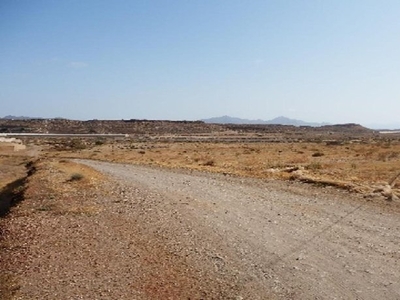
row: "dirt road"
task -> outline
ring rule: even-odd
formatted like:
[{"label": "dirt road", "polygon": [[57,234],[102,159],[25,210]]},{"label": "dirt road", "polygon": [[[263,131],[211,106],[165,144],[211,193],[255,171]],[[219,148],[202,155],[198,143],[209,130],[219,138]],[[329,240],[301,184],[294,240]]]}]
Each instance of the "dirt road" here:
[{"label": "dirt road", "polygon": [[[44,194],[41,188],[37,190],[38,195],[25,201],[11,213],[8,221],[10,233],[6,236],[9,272],[17,272],[18,284],[13,295],[18,299],[400,299],[400,213],[397,204],[388,202],[378,203],[331,188],[315,187],[298,183],[265,181],[189,171],[172,171],[163,169],[90,161],[78,161],[105,173],[109,179],[100,189],[76,191],[65,199],[84,206],[74,211],[68,210],[68,203],[62,203],[64,210],[58,209],[57,199]],[[62,186],[69,184],[71,189],[74,183],[66,183],[62,173],[48,167],[46,177],[37,178],[41,183],[50,176]],[[54,204],[45,206],[39,200]]]},{"label": "dirt road", "polygon": [[260,181],[197,173],[177,172],[140,167],[85,161],[86,164],[112,176],[120,185],[121,193],[125,200],[121,214],[136,219],[145,232],[152,232],[152,237],[163,240],[168,251],[197,270],[202,270],[209,280],[220,282],[229,297],[240,299],[292,298],[297,299],[400,299],[400,215],[387,209],[381,209],[360,199],[352,199],[349,194],[337,192],[329,188],[313,188],[282,183],[266,183]]}]

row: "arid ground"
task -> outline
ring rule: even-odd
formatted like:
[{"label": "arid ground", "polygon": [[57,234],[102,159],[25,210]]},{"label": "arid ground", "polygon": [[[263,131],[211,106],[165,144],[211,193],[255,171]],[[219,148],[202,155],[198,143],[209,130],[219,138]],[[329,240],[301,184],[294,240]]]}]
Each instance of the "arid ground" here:
[{"label": "arid ground", "polygon": [[[308,299],[400,299],[399,247],[400,201],[400,138],[395,134],[380,134],[355,126],[331,127],[326,130],[309,130],[280,127],[209,127],[196,123],[192,134],[188,123],[183,123],[184,131],[176,131],[180,124],[160,127],[159,123],[134,122],[136,130],[124,138],[54,138],[22,137],[26,150],[14,151],[5,144],[0,144],[0,197],[2,205],[0,252],[2,273],[0,279],[2,299]],[[96,127],[91,123],[92,132],[108,126]]]}]

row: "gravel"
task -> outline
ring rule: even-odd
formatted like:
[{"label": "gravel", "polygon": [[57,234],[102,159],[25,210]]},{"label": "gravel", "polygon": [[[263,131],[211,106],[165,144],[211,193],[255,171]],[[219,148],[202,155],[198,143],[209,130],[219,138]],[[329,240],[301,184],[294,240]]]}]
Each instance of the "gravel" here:
[{"label": "gravel", "polygon": [[94,215],[63,215],[46,217],[36,229],[19,283],[15,299],[400,299],[400,219],[398,211],[378,205],[356,196],[330,188],[317,188],[302,184],[258,180],[205,173],[90,161],[79,161],[108,175],[110,179],[93,198],[100,210]]}]

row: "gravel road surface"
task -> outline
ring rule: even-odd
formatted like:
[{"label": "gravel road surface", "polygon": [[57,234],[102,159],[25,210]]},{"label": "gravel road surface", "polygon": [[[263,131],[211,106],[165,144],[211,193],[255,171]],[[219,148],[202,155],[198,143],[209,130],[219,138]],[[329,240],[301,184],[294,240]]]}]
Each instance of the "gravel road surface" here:
[{"label": "gravel road surface", "polygon": [[[181,290],[171,294],[171,297],[197,298],[266,299],[272,298],[283,299],[400,299],[400,217],[398,212],[371,204],[367,201],[350,194],[329,188],[315,188],[300,184],[273,182],[186,171],[171,171],[146,167],[88,161],[80,161],[110,176],[118,187],[115,191],[119,198],[117,205],[121,218],[134,220],[141,234],[153,240],[178,262],[174,277]],[[155,266],[164,264],[155,280],[161,281],[170,275],[161,258],[151,262]],[[157,292],[157,282],[151,287]],[[179,264],[186,266],[183,271]]]}]

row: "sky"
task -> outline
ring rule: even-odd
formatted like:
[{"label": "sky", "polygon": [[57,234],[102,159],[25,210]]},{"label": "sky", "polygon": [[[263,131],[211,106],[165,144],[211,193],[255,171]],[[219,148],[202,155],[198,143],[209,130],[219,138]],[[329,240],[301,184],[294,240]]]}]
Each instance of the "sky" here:
[{"label": "sky", "polygon": [[0,0],[0,116],[7,115],[78,119],[149,119],[194,120],[225,115],[242,118],[267,120],[281,116],[312,122],[357,123],[372,127],[382,125],[400,127],[400,0],[340,0],[261,0],[163,0],[104,1],[100,0]]}]

